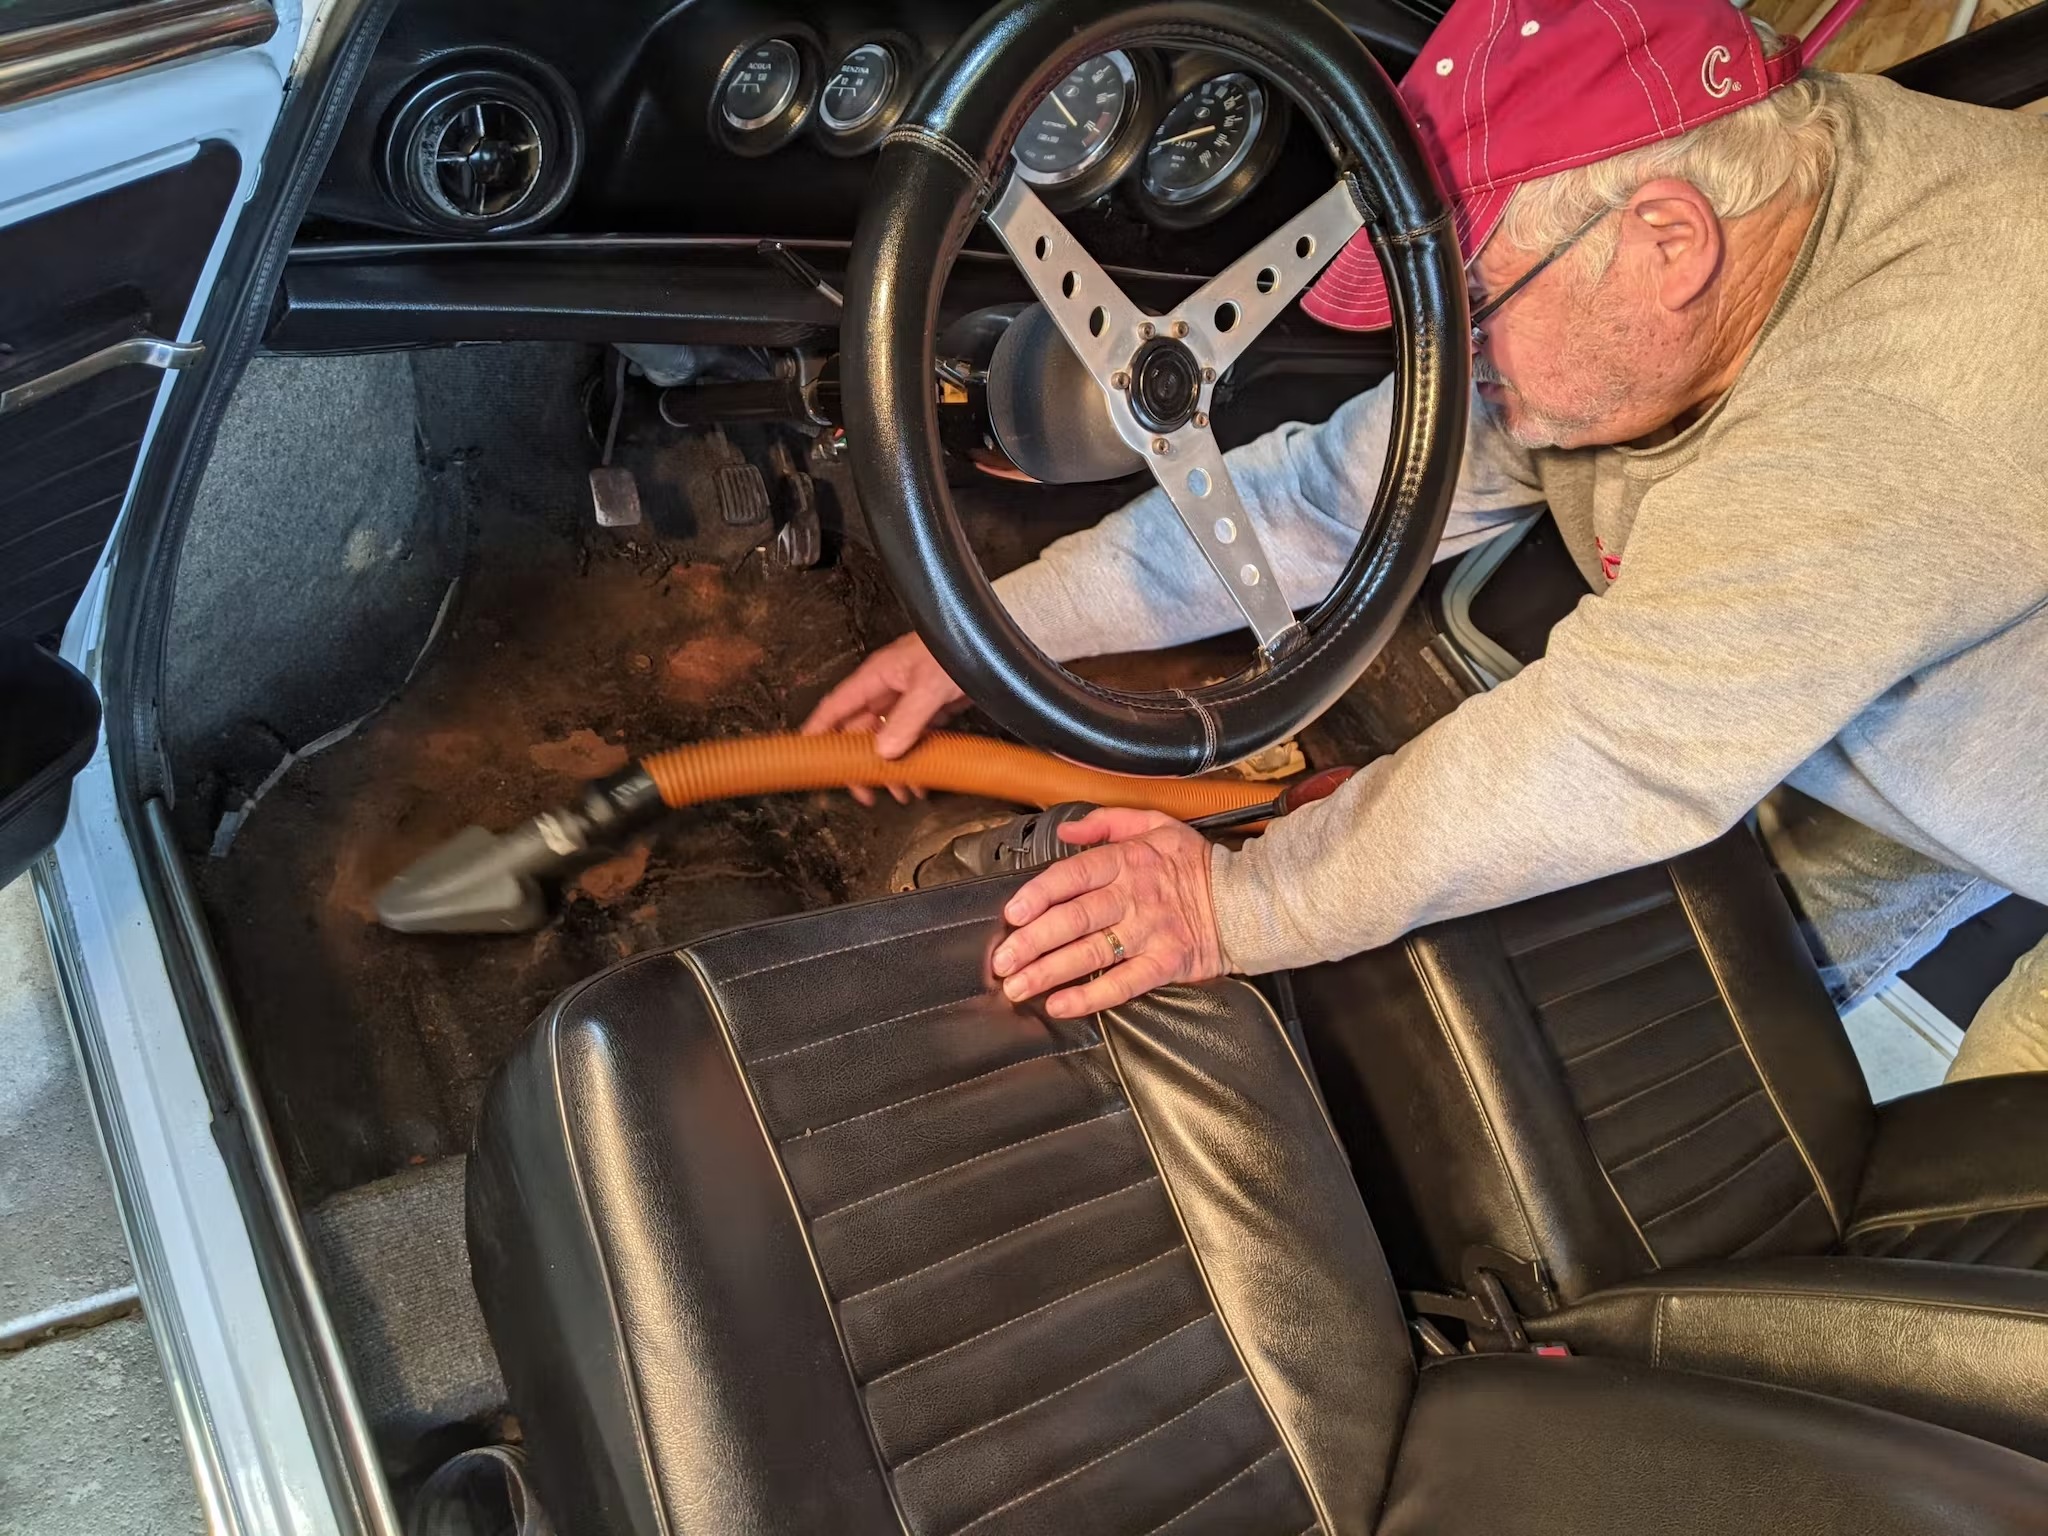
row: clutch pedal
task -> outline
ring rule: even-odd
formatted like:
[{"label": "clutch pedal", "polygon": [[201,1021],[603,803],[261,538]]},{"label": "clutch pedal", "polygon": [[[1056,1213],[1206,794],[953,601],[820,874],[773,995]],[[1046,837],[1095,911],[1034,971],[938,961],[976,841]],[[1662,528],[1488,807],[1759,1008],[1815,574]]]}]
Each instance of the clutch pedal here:
[{"label": "clutch pedal", "polygon": [[637,481],[631,470],[620,466],[606,465],[589,470],[589,481],[596,524],[602,527],[627,527],[641,524],[643,514]]}]

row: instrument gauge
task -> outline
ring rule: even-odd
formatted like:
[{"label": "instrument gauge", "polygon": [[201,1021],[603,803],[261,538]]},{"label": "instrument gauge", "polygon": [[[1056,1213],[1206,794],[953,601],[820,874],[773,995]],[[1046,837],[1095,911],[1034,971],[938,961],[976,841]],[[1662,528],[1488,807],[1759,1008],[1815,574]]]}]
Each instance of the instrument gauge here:
[{"label": "instrument gauge", "polygon": [[1174,103],[1156,128],[1147,148],[1140,173],[1145,190],[1166,205],[1190,203],[1217,190],[1244,164],[1264,131],[1267,113],[1265,91],[1259,81],[1244,73],[1226,73],[1205,81]]},{"label": "instrument gauge", "polygon": [[1137,106],[1138,75],[1130,57],[1121,51],[1112,51],[1085,61],[1060,81],[1035,109],[1018,136],[1013,152],[1020,176],[1038,186],[1061,186],[1078,180],[1109,155]]},{"label": "instrument gauge", "polygon": [[786,114],[796,99],[803,77],[802,59],[795,44],[781,39],[769,39],[747,50],[729,67],[719,95],[721,114],[730,127],[743,133],[764,129]]},{"label": "instrument gauge", "polygon": [[835,133],[850,134],[869,126],[882,111],[896,89],[899,71],[895,55],[885,44],[871,42],[860,45],[847,54],[825,86],[820,99],[819,118],[824,127]]},{"label": "instrument gauge", "polygon": [[1291,127],[1289,101],[1269,82],[1247,71],[1232,69],[1219,56],[1189,53],[1179,59],[1166,109],[1148,135],[1132,183],[1139,209],[1150,222],[1163,228],[1186,229],[1215,220],[1249,196],[1277,162]]}]

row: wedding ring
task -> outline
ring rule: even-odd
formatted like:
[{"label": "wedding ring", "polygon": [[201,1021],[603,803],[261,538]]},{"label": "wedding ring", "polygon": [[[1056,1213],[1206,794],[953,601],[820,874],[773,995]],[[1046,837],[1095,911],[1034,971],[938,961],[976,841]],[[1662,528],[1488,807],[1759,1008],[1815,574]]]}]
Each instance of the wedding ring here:
[{"label": "wedding ring", "polygon": [[1103,936],[1108,940],[1112,953],[1112,964],[1124,962],[1127,958],[1127,953],[1124,945],[1113,929],[1106,929]]}]

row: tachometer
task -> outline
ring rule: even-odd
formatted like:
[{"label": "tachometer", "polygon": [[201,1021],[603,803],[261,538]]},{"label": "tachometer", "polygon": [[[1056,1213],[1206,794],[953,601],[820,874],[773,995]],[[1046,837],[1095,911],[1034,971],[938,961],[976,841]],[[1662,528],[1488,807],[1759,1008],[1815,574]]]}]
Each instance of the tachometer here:
[{"label": "tachometer", "polygon": [[1244,73],[1227,73],[1207,80],[1173,104],[1151,137],[1140,173],[1145,191],[1168,205],[1192,202],[1218,189],[1243,165],[1266,127],[1266,94],[1259,81]]},{"label": "tachometer", "polygon": [[1019,135],[1013,151],[1020,176],[1040,186],[1059,186],[1075,181],[1109,155],[1137,102],[1137,73],[1130,58],[1119,50],[1088,59],[1059,82],[1038,106]]}]

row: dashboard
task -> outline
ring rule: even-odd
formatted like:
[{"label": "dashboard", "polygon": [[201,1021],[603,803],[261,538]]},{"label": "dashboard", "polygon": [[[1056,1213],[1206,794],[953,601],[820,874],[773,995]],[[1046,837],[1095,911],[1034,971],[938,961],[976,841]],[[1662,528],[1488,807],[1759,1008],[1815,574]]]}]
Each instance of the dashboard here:
[{"label": "dashboard", "polygon": [[[301,233],[302,246],[380,238],[479,242],[631,235],[839,242],[851,239],[876,150],[953,41],[984,10],[984,0],[835,0],[800,8],[786,0],[577,0],[577,4],[506,4],[501,0],[414,0],[398,9],[377,50]],[[1215,270],[1327,187],[1331,167],[1311,124],[1267,78],[1222,55],[1143,48],[1109,52],[1072,70],[1035,109],[1015,148],[1016,167],[1102,261],[1199,276]],[[1412,58],[1438,9],[1422,0],[1347,0],[1333,6],[1395,74]]]}]

